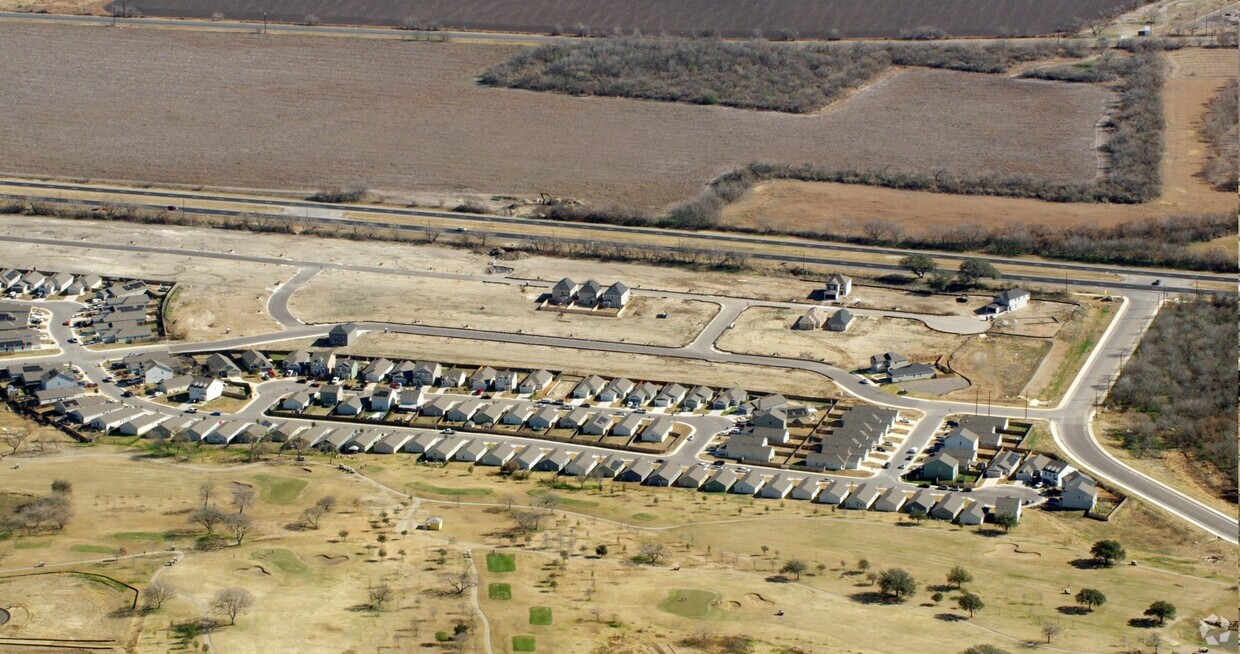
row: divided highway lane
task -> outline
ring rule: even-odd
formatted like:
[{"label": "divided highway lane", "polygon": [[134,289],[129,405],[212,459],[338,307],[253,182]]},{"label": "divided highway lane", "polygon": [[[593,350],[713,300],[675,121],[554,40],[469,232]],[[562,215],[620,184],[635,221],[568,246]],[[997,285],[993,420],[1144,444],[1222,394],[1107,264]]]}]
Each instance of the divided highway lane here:
[{"label": "divided highway lane", "polygon": [[[756,245],[772,245],[893,256],[902,256],[913,253],[928,253],[940,259],[960,261],[974,255],[826,242],[814,242],[776,237],[761,237],[739,234],[677,230],[589,223],[552,223],[548,220],[369,205],[346,205],[291,199],[279,199],[207,193],[124,188],[66,183],[0,179],[0,185],[36,189],[129,195],[138,197],[242,203],[281,208],[321,209],[392,216],[438,218],[473,223],[547,227],[552,226],[573,230],[649,235],[678,236],[688,239]],[[1229,282],[1236,280],[1233,275],[1075,263],[1071,262],[1028,260],[1008,257],[985,255],[979,257],[994,263],[1052,270],[1127,275],[1140,277]],[[187,206],[183,210],[221,215],[239,215],[245,212],[232,212],[224,210],[203,211]],[[349,219],[318,218],[324,222],[341,222],[353,224]],[[264,217],[292,219],[291,213]],[[510,238],[514,235],[495,233],[496,236]],[[147,206],[165,208],[165,203]],[[1062,277],[1050,281],[1063,284]],[[48,201],[62,199],[49,197],[41,198]],[[418,225],[405,228],[422,229]]]}]

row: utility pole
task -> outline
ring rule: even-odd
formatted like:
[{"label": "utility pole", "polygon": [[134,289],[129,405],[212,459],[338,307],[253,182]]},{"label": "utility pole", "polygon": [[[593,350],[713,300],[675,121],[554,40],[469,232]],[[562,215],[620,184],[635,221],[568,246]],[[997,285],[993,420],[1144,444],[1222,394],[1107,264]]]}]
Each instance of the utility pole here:
[{"label": "utility pole", "polygon": [[267,34],[267,30],[268,14],[264,10],[263,15],[263,34]]},{"label": "utility pole", "polygon": [[992,412],[992,408],[991,393],[992,392],[988,391],[988,411],[987,416],[990,416]]},{"label": "utility pole", "polygon": [[975,397],[975,415],[980,415],[980,410],[979,406],[980,404],[980,389],[977,389]]}]

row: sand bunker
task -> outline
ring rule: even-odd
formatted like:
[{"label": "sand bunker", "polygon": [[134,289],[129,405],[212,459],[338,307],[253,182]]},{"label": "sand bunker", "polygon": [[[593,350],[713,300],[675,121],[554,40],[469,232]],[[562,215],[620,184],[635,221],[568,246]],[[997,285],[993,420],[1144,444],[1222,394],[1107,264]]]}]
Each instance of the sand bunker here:
[{"label": "sand bunker", "polygon": [[316,556],[320,561],[326,565],[337,565],[346,561],[350,558],[346,555],[331,556],[323,554]]},{"label": "sand bunker", "polygon": [[1019,544],[1013,543],[1003,543],[998,545],[992,550],[983,555],[991,558],[998,557],[1025,558],[1031,558],[1042,557],[1041,553],[1034,551],[1020,549]]},{"label": "sand bunker", "polygon": [[240,574],[247,574],[255,576],[271,576],[271,574],[265,567],[258,565],[235,569],[234,572]]},{"label": "sand bunker", "polygon": [[750,593],[745,595],[745,598],[752,602],[766,604],[772,604],[772,602],[764,597],[760,594],[756,593]]}]

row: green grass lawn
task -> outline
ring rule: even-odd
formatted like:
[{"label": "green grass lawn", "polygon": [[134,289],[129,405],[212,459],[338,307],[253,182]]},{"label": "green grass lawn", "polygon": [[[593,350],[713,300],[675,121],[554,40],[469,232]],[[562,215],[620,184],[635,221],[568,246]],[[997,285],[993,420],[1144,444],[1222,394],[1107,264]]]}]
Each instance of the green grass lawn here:
[{"label": "green grass lawn", "polygon": [[309,570],[308,566],[302,561],[289,549],[272,549],[258,550],[251,553],[250,558],[256,561],[273,566],[284,572],[296,574],[304,573]]},{"label": "green grass lawn", "polygon": [[493,552],[486,555],[486,565],[488,572],[495,573],[501,573],[514,572],[516,568],[515,554]]},{"label": "green grass lawn", "polygon": [[493,490],[484,488],[472,488],[456,489],[439,487],[414,481],[406,484],[407,487],[416,491],[441,495],[456,496],[484,496],[492,494]]},{"label": "green grass lawn", "polygon": [[51,540],[44,540],[40,541],[19,541],[15,543],[13,547],[18,550],[48,548],[51,544]]},{"label": "green grass lawn", "polygon": [[488,587],[488,597],[492,600],[510,600],[512,596],[511,585],[506,583],[491,583]]},{"label": "green grass lawn", "polygon": [[294,478],[263,474],[258,474],[253,477],[261,486],[260,498],[266,501],[279,504],[288,504],[297,500],[304,488],[308,485],[308,481]]},{"label": "green grass lawn", "polygon": [[70,547],[72,552],[87,553],[92,553],[109,555],[113,555],[117,553],[117,549],[106,546],[83,544],[76,544]]},{"label": "green grass lawn", "polygon": [[532,625],[552,625],[552,609],[549,607],[531,607],[529,610],[529,623]]},{"label": "green grass lawn", "polygon": [[167,541],[176,540],[175,536],[168,533],[148,532],[117,532],[110,537],[115,540],[126,541]]},{"label": "green grass lawn", "polygon": [[535,638],[532,636],[512,636],[512,651],[517,652],[532,652],[536,651]]},{"label": "green grass lawn", "polygon": [[657,606],[660,610],[684,617],[691,618],[705,618],[711,613],[715,603],[720,597],[719,593],[692,589],[674,589],[669,594],[667,598]]}]

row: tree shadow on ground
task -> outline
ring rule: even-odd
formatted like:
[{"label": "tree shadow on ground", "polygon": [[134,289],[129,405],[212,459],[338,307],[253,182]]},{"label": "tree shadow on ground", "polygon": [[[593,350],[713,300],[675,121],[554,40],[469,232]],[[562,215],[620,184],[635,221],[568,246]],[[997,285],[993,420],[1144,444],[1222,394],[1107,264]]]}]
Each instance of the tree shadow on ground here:
[{"label": "tree shadow on ground", "polygon": [[1069,562],[1075,568],[1082,570],[1089,570],[1108,567],[1093,558],[1078,558]]},{"label": "tree shadow on ground", "polygon": [[960,622],[966,619],[962,616],[951,613],[942,612],[936,614],[935,618],[941,621],[950,622]]},{"label": "tree shadow on ground", "polygon": [[1071,605],[1057,606],[1057,611],[1061,614],[1065,615],[1080,616],[1087,615],[1090,611],[1083,606]]},{"label": "tree shadow on ground", "polygon": [[996,538],[1005,535],[1005,533],[1002,529],[988,528],[980,528],[975,531],[979,536],[990,538]]},{"label": "tree shadow on ground", "polygon": [[1128,625],[1135,628],[1151,629],[1160,626],[1158,621],[1156,619],[1145,617],[1140,618],[1133,618],[1128,621]]},{"label": "tree shadow on ground", "polygon": [[879,604],[889,604],[898,603],[899,601],[879,591],[866,591],[854,593],[849,596],[854,602],[870,605]]}]

